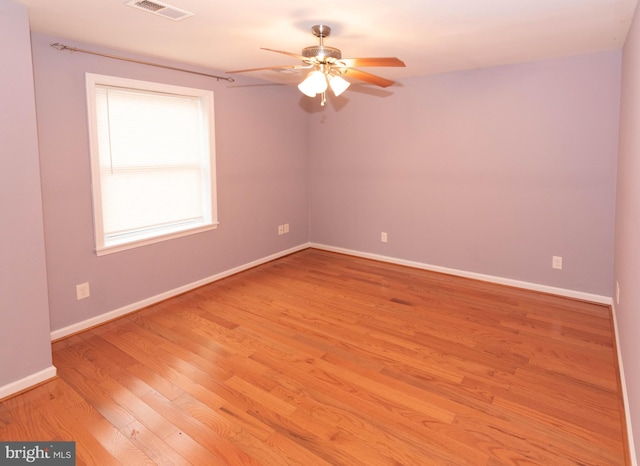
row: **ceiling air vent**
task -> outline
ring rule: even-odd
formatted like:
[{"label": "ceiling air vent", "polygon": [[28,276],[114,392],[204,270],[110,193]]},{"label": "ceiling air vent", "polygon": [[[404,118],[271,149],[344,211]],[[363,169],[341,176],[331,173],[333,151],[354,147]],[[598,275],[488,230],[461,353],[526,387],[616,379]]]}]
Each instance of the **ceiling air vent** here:
[{"label": "ceiling air vent", "polygon": [[156,1],[144,0],[133,0],[126,3],[126,5],[148,12],[176,21],[185,19],[193,15],[193,13]]}]

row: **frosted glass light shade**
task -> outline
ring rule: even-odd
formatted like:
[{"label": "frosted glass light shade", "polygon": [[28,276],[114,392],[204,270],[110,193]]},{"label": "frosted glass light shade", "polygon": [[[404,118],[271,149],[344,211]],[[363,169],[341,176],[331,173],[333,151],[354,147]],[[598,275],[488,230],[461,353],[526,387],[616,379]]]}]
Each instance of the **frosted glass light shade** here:
[{"label": "frosted glass light shade", "polygon": [[329,75],[329,84],[335,96],[338,96],[344,92],[351,84],[340,76],[333,76]]},{"label": "frosted glass light shade", "polygon": [[310,97],[315,97],[316,94],[325,92],[327,88],[327,81],[325,76],[323,72],[316,70],[309,73],[305,80],[301,82],[298,86],[299,90],[304,94]]}]

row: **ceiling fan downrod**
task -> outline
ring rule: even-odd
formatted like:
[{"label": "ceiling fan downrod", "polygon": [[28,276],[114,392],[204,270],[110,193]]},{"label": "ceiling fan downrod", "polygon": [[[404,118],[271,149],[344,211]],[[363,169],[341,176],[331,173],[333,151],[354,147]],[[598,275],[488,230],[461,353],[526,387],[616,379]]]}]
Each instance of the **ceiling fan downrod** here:
[{"label": "ceiling fan downrod", "polygon": [[324,46],[323,39],[329,36],[331,31],[331,27],[324,25],[314,25],[311,29],[313,35],[319,38],[319,45],[307,47],[302,50],[302,56],[309,58],[316,58],[321,61],[323,61],[327,58],[332,58],[339,60],[342,58],[340,49]]}]

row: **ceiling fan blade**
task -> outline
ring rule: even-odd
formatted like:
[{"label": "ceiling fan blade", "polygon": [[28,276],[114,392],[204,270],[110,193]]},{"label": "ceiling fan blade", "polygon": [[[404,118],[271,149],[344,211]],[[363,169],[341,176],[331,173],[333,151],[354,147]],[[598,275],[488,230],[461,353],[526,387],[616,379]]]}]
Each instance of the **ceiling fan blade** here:
[{"label": "ceiling fan blade", "polygon": [[286,65],[282,66],[275,66],[247,69],[228,71],[226,71],[227,74],[240,73],[244,72],[259,71],[266,70],[289,69],[307,69],[311,66],[303,65]]},{"label": "ceiling fan blade", "polygon": [[283,51],[266,48],[260,48],[263,50],[269,51],[286,55],[296,58],[309,64],[312,60],[310,58],[294,53]]},{"label": "ceiling fan blade", "polygon": [[346,67],[405,67],[405,63],[401,60],[397,58],[393,57],[379,57],[377,58],[349,58],[337,60],[338,63],[344,63]]},{"label": "ceiling fan blade", "polygon": [[354,69],[348,69],[344,71],[345,75],[382,87],[387,87],[395,83],[393,81],[389,80],[373,74]]}]

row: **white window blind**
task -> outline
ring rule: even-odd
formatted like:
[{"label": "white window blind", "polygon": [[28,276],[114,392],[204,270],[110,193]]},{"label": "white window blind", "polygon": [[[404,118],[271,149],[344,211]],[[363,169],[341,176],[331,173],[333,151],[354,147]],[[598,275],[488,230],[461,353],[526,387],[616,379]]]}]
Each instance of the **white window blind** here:
[{"label": "white window blind", "polygon": [[94,191],[94,223],[96,227],[96,248],[99,253],[109,252],[216,227],[213,170],[215,166],[212,146],[213,97],[212,92],[87,74],[87,84],[92,145],[92,179]]}]

